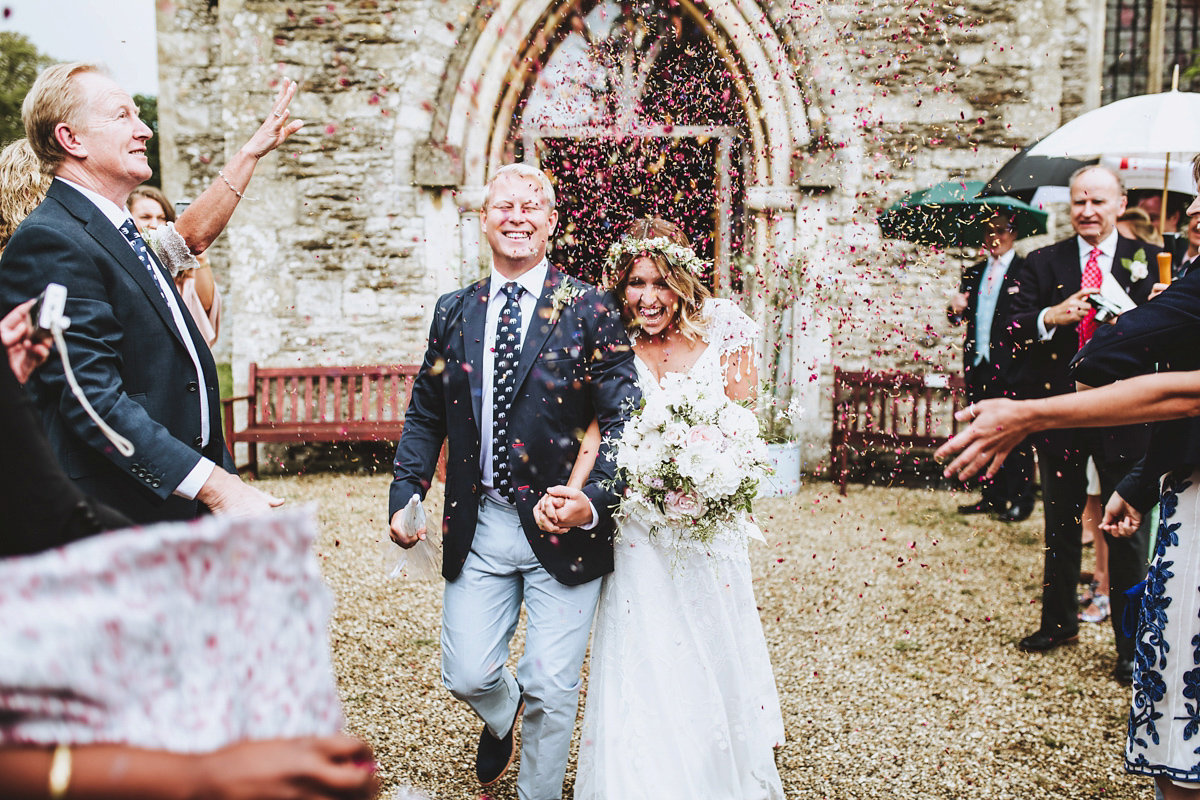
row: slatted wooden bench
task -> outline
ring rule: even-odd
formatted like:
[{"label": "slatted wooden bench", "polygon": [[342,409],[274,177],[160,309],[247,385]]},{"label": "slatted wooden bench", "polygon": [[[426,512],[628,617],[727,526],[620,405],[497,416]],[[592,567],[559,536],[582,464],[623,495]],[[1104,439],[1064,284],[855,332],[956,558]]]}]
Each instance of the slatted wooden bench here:
[{"label": "slatted wooden bench", "polygon": [[846,495],[849,453],[863,454],[883,450],[900,457],[919,451],[928,451],[927,455],[958,432],[959,424],[954,418],[954,412],[966,406],[966,387],[961,376],[912,374],[900,372],[846,371],[834,368],[834,396],[830,467],[832,480],[839,484],[841,494]]},{"label": "slatted wooden bench", "polygon": [[[230,450],[236,442],[248,443],[249,464],[243,469],[258,477],[257,443],[301,444],[399,440],[414,378],[419,370],[418,365],[386,365],[343,367],[261,367],[251,362],[248,380],[249,394],[223,399],[225,438]],[[239,431],[234,430],[234,403],[247,401],[247,426]]]}]

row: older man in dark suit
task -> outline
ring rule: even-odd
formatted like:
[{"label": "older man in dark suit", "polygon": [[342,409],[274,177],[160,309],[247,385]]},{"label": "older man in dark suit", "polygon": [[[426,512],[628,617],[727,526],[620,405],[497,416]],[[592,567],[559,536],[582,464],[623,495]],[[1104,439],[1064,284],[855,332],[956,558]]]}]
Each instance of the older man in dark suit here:
[{"label": "older man in dark suit", "polygon": [[[1071,223],[1077,235],[1031,253],[1017,278],[1017,290],[1012,298],[1009,337],[1017,348],[1015,376],[1020,397],[1037,398],[1072,392],[1076,389],[1067,369],[1078,350],[1089,340],[1099,324],[1089,298],[1105,286],[1108,293],[1123,292],[1135,303],[1145,302],[1154,283],[1153,268],[1158,248],[1118,236],[1114,225],[1126,202],[1120,179],[1105,167],[1091,166],[1077,171],[1071,182]],[[1081,517],[1086,498],[1086,462],[1092,456],[1100,473],[1103,495],[1108,497],[1133,464],[1145,454],[1148,441],[1147,425],[1111,428],[1050,431],[1035,437],[1041,471],[1045,512],[1046,551],[1040,628],[1018,644],[1025,651],[1045,651],[1078,639],[1077,585],[1081,558]],[[1133,643],[1122,631],[1124,591],[1139,582],[1145,574],[1148,531],[1144,528],[1128,539],[1106,534],[1117,657],[1115,677],[1124,683],[1132,680]]]},{"label": "older man in dark suit", "polygon": [[[1010,212],[997,211],[989,221],[984,246],[988,258],[971,266],[964,273],[960,291],[953,299],[947,313],[954,324],[966,323],[966,336],[964,344],[964,373],[969,401],[973,403],[983,399],[1012,396],[1010,371],[1012,349],[1006,337],[1009,300],[1016,289],[1015,277],[1025,262],[1013,249],[1017,237]],[[1027,441],[1014,449],[993,479],[983,481],[981,489],[982,499],[977,503],[958,506],[959,514],[994,513],[1006,522],[1022,521],[1031,515],[1034,503],[1032,450]]]},{"label": "older man in dark suit", "polygon": [[22,111],[27,135],[45,170],[56,176],[45,199],[16,230],[0,261],[0,314],[56,282],[67,288],[66,316],[72,321],[65,335],[67,354],[83,396],[110,428],[134,446],[127,456],[104,435],[68,386],[63,357],[57,354],[29,381],[42,423],[57,458],[78,487],[139,523],[193,518],[205,507],[216,512],[252,513],[280,503],[239,480],[221,434],[216,370],[211,354],[159,260],[140,238],[124,204],[132,189],[152,176],[144,150],[152,131],[140,121],[131,97],[93,64],[60,64],[43,71],[26,97]]}]

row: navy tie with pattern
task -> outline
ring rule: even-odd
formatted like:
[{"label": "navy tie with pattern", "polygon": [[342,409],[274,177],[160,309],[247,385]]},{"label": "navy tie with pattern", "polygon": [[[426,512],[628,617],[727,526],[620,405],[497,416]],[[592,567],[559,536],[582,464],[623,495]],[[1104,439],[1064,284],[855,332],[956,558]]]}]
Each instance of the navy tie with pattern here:
[{"label": "navy tie with pattern", "polygon": [[149,255],[144,241],[138,232],[131,219],[126,219],[119,227],[120,231],[130,243],[142,264],[149,270],[152,280],[165,302],[166,296],[161,284],[158,279],[158,273]]},{"label": "navy tie with pattern", "polygon": [[521,351],[521,313],[519,302],[523,289],[516,282],[508,282],[502,288],[507,298],[498,319],[494,352],[492,449],[493,487],[511,503],[516,504],[516,493],[511,472],[509,439],[507,427],[515,389],[515,374]]}]

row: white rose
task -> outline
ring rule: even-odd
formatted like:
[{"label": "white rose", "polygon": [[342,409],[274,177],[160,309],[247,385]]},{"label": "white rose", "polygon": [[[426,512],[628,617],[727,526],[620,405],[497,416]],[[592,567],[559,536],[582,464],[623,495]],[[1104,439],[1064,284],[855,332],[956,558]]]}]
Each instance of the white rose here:
[{"label": "white rose", "polygon": [[732,438],[739,439],[751,432],[758,433],[758,420],[752,410],[735,403],[729,403],[720,410],[718,417],[718,426],[725,435]]},{"label": "white rose", "polygon": [[676,447],[681,447],[685,443],[689,429],[687,425],[678,421],[672,421],[667,423],[665,429],[662,434],[662,439],[665,445]]}]

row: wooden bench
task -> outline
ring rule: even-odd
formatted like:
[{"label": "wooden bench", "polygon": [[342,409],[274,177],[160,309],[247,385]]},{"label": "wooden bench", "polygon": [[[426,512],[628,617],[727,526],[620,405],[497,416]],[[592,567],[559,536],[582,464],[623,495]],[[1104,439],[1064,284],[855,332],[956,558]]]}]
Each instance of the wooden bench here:
[{"label": "wooden bench", "polygon": [[914,449],[932,451],[958,432],[959,424],[954,418],[954,412],[966,406],[966,387],[961,376],[911,374],[898,372],[846,371],[834,368],[833,426],[830,464],[831,478],[839,484],[841,495],[846,494],[849,452],[866,453],[872,450],[885,450],[898,456],[909,455]]},{"label": "wooden bench", "polygon": [[[251,362],[248,381],[249,394],[223,399],[225,438],[230,451],[237,442],[248,443],[249,463],[245,468],[253,477],[258,477],[257,448],[258,442],[295,444],[376,441],[399,441],[413,383],[419,369],[418,365],[388,365],[345,367],[261,367]],[[242,430],[234,431],[234,402],[247,401],[247,426]]]}]

